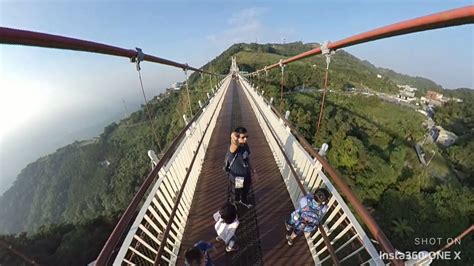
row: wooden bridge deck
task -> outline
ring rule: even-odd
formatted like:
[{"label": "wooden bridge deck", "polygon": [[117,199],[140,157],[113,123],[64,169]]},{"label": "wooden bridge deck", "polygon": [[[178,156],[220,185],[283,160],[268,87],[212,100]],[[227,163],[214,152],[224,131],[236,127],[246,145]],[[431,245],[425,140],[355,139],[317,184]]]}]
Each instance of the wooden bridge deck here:
[{"label": "wooden bridge deck", "polygon": [[[303,237],[298,238],[291,247],[286,244],[284,221],[294,209],[282,178],[274,159],[269,146],[247,99],[239,83],[232,81],[225,97],[224,104],[218,118],[216,126],[212,135],[196,190],[180,250],[177,265],[184,265],[184,251],[200,240],[213,243],[216,248],[210,255],[215,265],[314,265],[307,243]],[[236,233],[237,243],[240,248],[237,252],[226,253],[224,244],[215,240],[214,221],[212,215],[227,201],[228,185],[227,175],[222,169],[225,153],[229,146],[231,128],[242,126],[247,128],[249,136],[248,142],[251,150],[251,162],[258,174],[258,178],[253,177],[252,189],[249,193],[249,201],[255,206],[248,210],[244,207],[239,205],[238,210],[240,225]]]}]

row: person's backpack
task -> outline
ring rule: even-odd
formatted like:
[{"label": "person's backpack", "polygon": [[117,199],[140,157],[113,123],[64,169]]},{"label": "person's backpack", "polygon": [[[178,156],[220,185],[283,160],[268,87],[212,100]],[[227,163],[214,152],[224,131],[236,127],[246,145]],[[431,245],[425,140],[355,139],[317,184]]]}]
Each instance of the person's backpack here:
[{"label": "person's backpack", "polygon": [[317,227],[323,219],[324,215],[326,214],[328,209],[327,205],[321,205],[321,204],[314,208],[308,206],[302,210],[301,215],[301,220],[302,218],[304,224],[314,227]]}]

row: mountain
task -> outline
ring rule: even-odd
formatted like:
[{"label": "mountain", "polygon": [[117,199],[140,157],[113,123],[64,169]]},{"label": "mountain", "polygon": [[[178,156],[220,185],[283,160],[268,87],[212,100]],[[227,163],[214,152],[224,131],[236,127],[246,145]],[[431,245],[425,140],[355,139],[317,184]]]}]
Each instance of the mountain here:
[{"label": "mountain", "polygon": [[377,68],[383,77],[384,75],[397,84],[404,85],[409,85],[419,89],[416,93],[416,97],[424,96],[428,90],[438,91],[439,92],[443,92],[442,86],[426,78],[420,77],[412,77],[408,75],[401,74],[389,69],[383,68]]},{"label": "mountain", "polygon": [[[421,77],[414,77],[404,74],[398,73],[393,70],[375,66],[369,62],[358,58],[343,50],[337,50],[331,61],[330,68],[330,86],[334,89],[343,89],[349,86],[360,88],[368,88],[384,92],[389,92],[394,94],[399,91],[396,85],[410,85],[419,89],[417,93],[417,97],[425,95],[427,90],[432,90],[444,93],[450,95],[452,90],[443,89],[442,86],[431,80]],[[233,45],[213,60],[203,67],[216,70],[220,73],[225,73],[230,65],[230,56],[236,56],[239,66],[242,71],[252,72],[267,65],[275,63],[281,59],[285,59],[289,57],[314,48],[319,47],[319,43],[308,43],[296,42],[285,44],[258,44],[254,43],[250,44],[241,43]],[[293,88],[303,84],[320,88],[323,83],[324,72],[326,65],[325,58],[320,55],[296,62],[292,63],[285,68],[285,71],[293,71],[295,75],[288,76],[285,85],[286,88]],[[270,70],[268,76],[278,82],[276,77],[280,75],[280,71],[274,70]],[[380,74],[382,78],[375,78]]]}]

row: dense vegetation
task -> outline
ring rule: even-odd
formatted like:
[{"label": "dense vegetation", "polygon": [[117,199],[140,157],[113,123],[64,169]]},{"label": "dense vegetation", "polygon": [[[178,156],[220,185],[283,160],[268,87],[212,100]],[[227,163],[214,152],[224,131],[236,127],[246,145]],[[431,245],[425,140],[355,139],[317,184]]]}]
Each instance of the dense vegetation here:
[{"label": "dense vegetation", "polygon": [[[15,236],[11,235],[7,236],[0,236],[0,241],[13,244],[15,249],[27,255],[29,258],[42,265],[86,265],[96,259],[98,251],[100,250],[115,226],[118,216],[114,215],[107,217],[100,217],[73,224],[45,225],[41,226],[33,236],[28,236],[25,232]],[[13,256],[6,250],[0,248],[0,262],[4,265],[30,265]]]},{"label": "dense vegetation", "polygon": [[[456,236],[474,222],[473,164],[469,156],[474,153],[473,134],[473,94],[472,90],[446,91],[430,80],[399,74],[390,70],[378,68],[343,51],[339,51],[333,56],[329,73],[329,85],[333,92],[328,93],[320,131],[316,135],[316,123],[322,94],[315,89],[322,88],[326,61],[320,56],[293,63],[285,68],[284,85],[284,99],[280,102],[280,70],[274,70],[253,80],[259,88],[265,90],[265,96],[275,98],[274,104],[282,111],[292,110],[290,119],[305,137],[317,148],[324,142],[330,145],[327,160],[338,169],[359,198],[370,209],[379,224],[397,249],[404,251],[413,250],[435,250],[440,246],[417,246],[414,241],[415,237],[439,237],[444,239]],[[22,171],[13,187],[0,198],[0,231],[11,233],[29,231],[28,235],[11,236],[6,239],[23,251],[32,250],[31,255],[41,262],[56,264],[66,263],[64,256],[82,255],[82,264],[97,255],[100,244],[81,254],[69,240],[87,232],[94,236],[93,224],[107,227],[94,239],[104,239],[109,234],[111,217],[123,210],[149,170],[149,162],[145,151],[151,148],[158,149],[152,141],[151,132],[143,109],[119,123],[113,123],[105,128],[103,134],[95,141],[73,143],[31,164]],[[428,149],[436,152],[429,167],[421,166],[412,145],[423,140],[427,132],[422,125],[425,117],[410,108],[384,102],[375,97],[346,93],[348,87],[395,93],[399,83],[415,86],[422,90],[435,89],[451,96],[461,97],[465,100],[462,104],[451,102],[436,111],[435,119],[437,123],[461,136],[456,144],[446,150],[433,144],[426,145]],[[230,57],[235,55],[241,70],[250,72],[286,57],[314,48],[317,44],[290,43],[286,44],[236,44],[203,67],[225,75],[230,67]],[[189,110],[186,93],[175,92],[164,98],[151,101],[161,147],[167,146],[184,124],[181,116]],[[215,79],[194,74],[190,76],[191,99],[206,99],[205,93],[215,84]],[[452,250],[462,250],[463,264],[472,264],[474,246],[472,238],[464,238],[461,246],[454,246]],[[36,246],[42,240],[51,248],[47,251]],[[302,86],[313,88],[300,93],[297,88]],[[0,253],[0,260],[12,259],[7,255]],[[197,100],[193,100],[192,110],[197,110]],[[100,162],[106,161],[111,163],[107,166]]]},{"label": "dense vegetation", "polygon": [[474,162],[472,159],[474,152],[474,95],[471,89],[459,89],[448,92],[451,97],[457,97],[463,99],[462,103],[451,101],[445,104],[442,108],[438,108],[434,117],[436,123],[453,132],[459,137],[455,144],[444,150],[442,152],[450,161],[457,173],[464,182],[468,183],[470,187],[474,187]]}]

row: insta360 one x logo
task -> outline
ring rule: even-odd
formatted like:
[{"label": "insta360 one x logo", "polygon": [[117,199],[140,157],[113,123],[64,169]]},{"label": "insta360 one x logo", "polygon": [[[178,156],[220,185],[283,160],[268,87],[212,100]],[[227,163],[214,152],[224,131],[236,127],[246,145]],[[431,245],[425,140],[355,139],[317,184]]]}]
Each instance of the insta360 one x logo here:
[{"label": "insta360 one x logo", "polygon": [[380,258],[383,260],[391,260],[395,259],[400,260],[416,260],[429,259],[434,260],[432,259],[449,260],[461,260],[461,251],[446,251],[434,252],[412,251],[413,252],[407,251],[408,252],[386,253],[380,253]]}]

